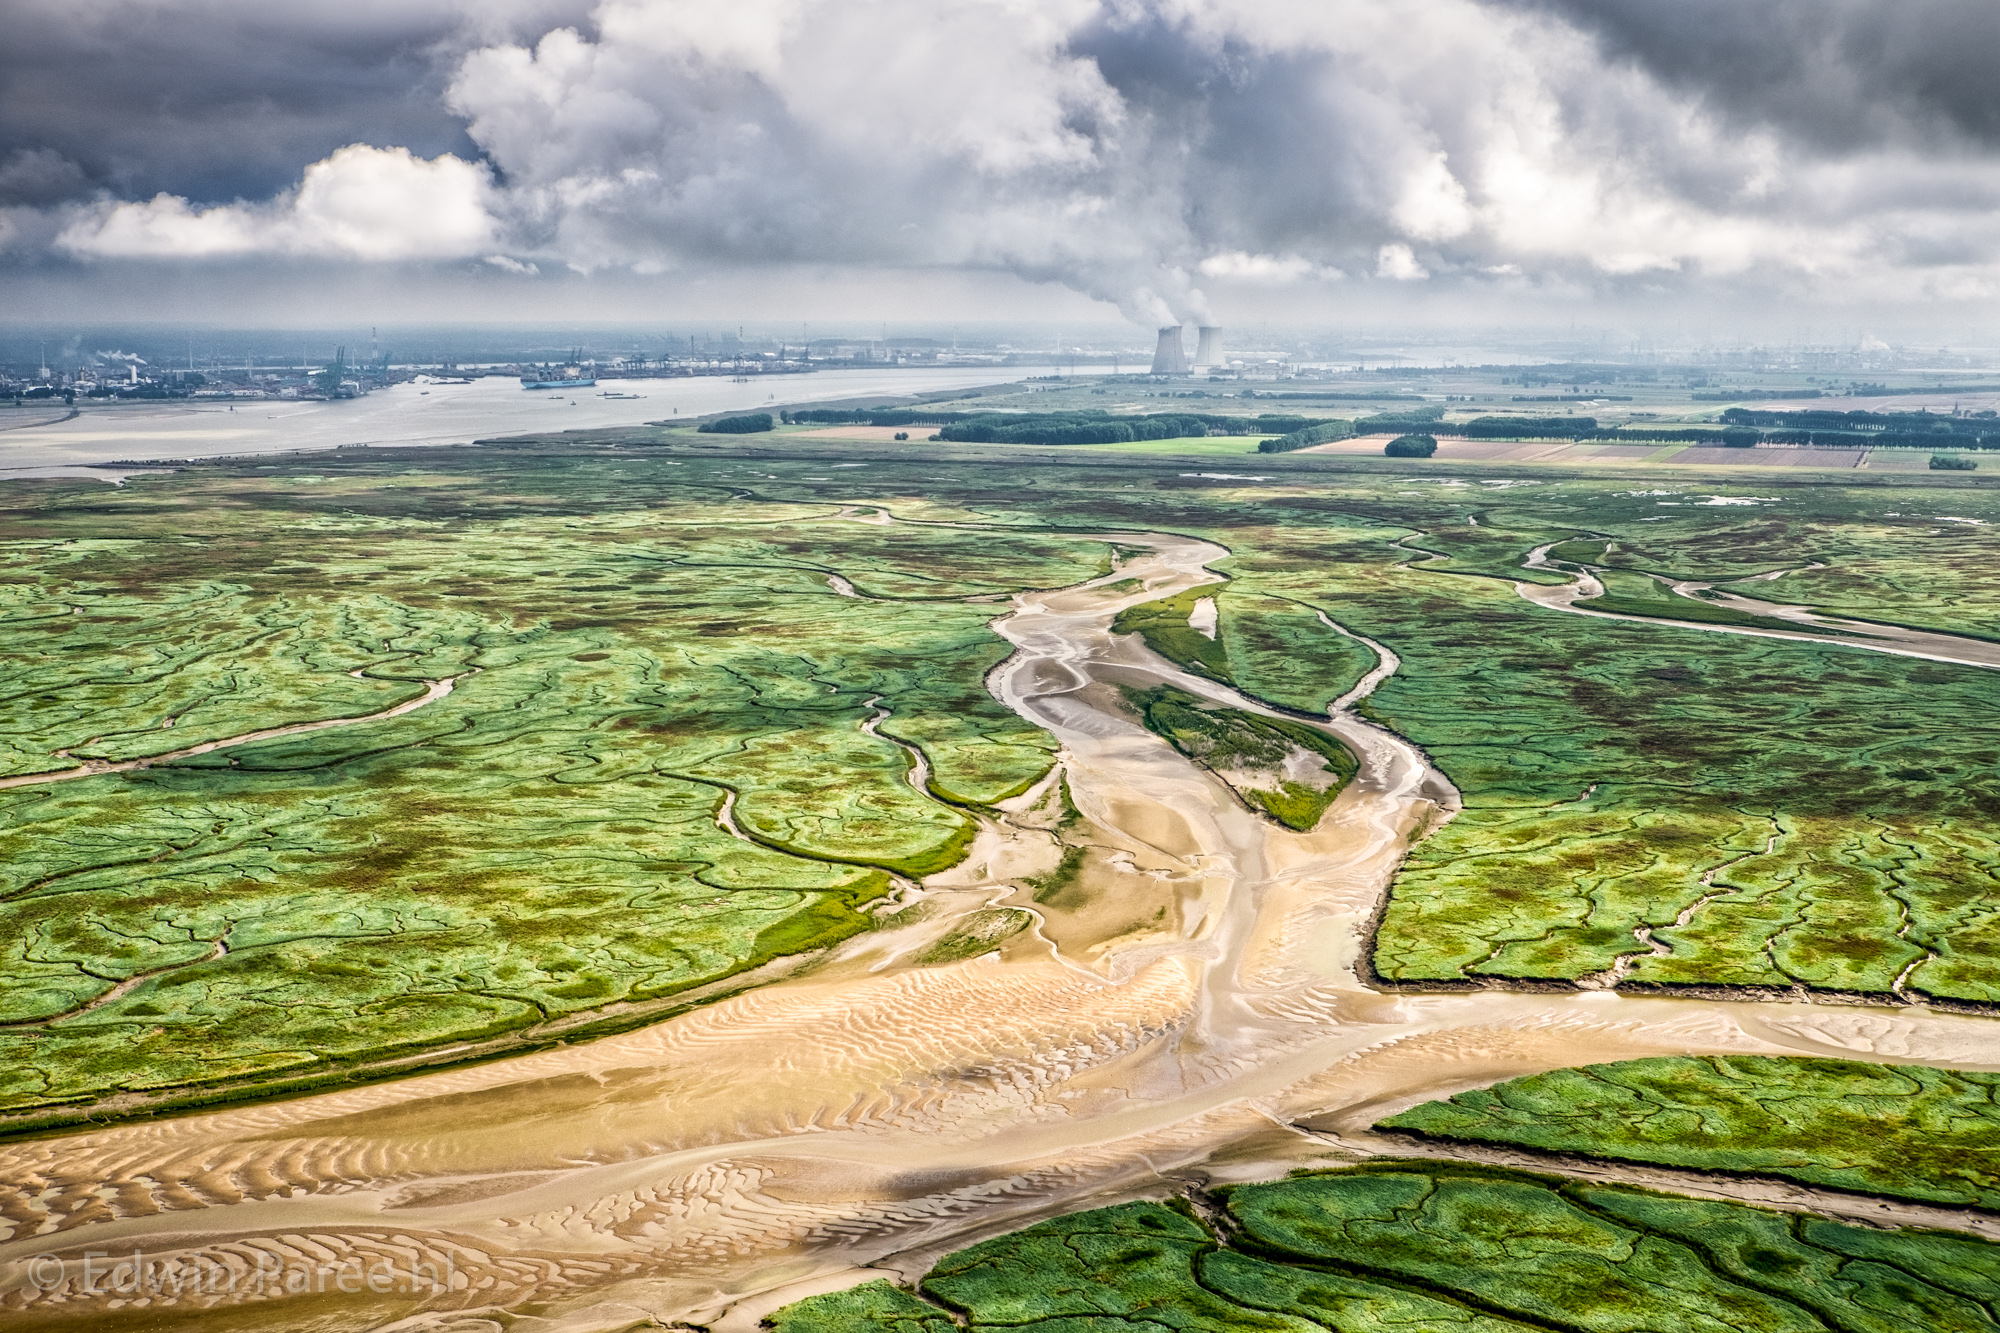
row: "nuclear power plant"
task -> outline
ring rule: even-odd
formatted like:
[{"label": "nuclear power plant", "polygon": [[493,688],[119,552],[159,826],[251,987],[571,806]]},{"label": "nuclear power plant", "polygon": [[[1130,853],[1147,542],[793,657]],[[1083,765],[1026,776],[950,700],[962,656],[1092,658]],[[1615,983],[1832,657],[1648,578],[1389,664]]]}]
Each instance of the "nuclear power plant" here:
[{"label": "nuclear power plant", "polygon": [[1188,360],[1182,338],[1184,326],[1176,325],[1160,329],[1151,371],[1153,375],[1177,375],[1225,366],[1220,327],[1215,326],[1198,326],[1198,345],[1193,361]]},{"label": "nuclear power plant", "polygon": [[1151,371],[1154,375],[1188,374],[1189,368],[1182,339],[1182,325],[1160,328]]}]

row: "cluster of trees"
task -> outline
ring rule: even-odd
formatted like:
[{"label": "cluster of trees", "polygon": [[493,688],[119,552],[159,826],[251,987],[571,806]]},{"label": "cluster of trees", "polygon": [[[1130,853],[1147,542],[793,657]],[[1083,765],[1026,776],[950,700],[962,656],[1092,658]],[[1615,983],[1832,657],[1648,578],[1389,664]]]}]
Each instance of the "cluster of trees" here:
[{"label": "cluster of trees", "polygon": [[1389,441],[1384,448],[1384,454],[1389,457],[1428,458],[1436,454],[1437,440],[1429,434],[1405,434]]},{"label": "cluster of trees", "polygon": [[1357,433],[1366,434],[1409,426],[1423,427],[1441,421],[1446,410],[1441,404],[1401,408],[1361,418],[1354,423]]},{"label": "cluster of trees", "polygon": [[851,409],[803,409],[795,411],[781,411],[780,420],[793,424],[865,424],[873,426],[941,425],[968,419],[968,413],[882,406],[873,408]]},{"label": "cluster of trees", "polygon": [[1967,471],[1976,470],[1978,465],[1975,460],[1952,454],[1933,454],[1929,461],[1929,469],[1934,470],[1962,470]]},{"label": "cluster of trees", "polygon": [[1167,413],[1115,416],[1102,409],[1046,413],[959,412],[883,406],[870,408],[814,408],[780,412],[781,421],[794,424],[864,424],[874,426],[930,426],[938,428],[937,438],[953,442],[1058,445],[1111,443],[1210,435],[1284,434],[1319,424],[1321,420],[1294,414],[1263,413],[1255,417],[1200,413]]},{"label": "cluster of trees", "polygon": [[1732,426],[1762,429],[1765,442],[1849,448],[1863,447],[1924,448],[1946,443],[1955,448],[2000,449],[2000,416],[1988,410],[1967,417],[1946,417],[1923,412],[1820,411],[1776,412],[1732,407],[1722,414],[1722,420]]},{"label": "cluster of trees", "polygon": [[1692,393],[1692,401],[1739,401],[1744,399],[1757,400],[1791,400],[1816,398],[1822,396],[1818,390],[1771,390],[1738,388],[1734,389]]},{"label": "cluster of trees", "polygon": [[1594,438],[1599,434],[1596,418],[1574,416],[1540,417],[1491,415],[1478,417],[1452,431],[1474,439],[1544,438],[1566,438],[1573,439]]},{"label": "cluster of trees", "polygon": [[1727,447],[1755,447],[1759,442],[1778,443],[1803,443],[1807,441],[1778,440],[1770,438],[1753,429],[1731,427],[1720,430],[1709,428],[1628,428],[1597,432],[1593,438],[1652,443],[1681,443]]},{"label": "cluster of trees", "polygon": [[1723,427],[1603,427],[1592,417],[1481,416],[1450,431],[1473,439],[1559,439],[1689,444],[1744,449],[1762,444],[1850,448],[1880,447],[1927,448],[1946,442],[1957,448],[2000,448],[2000,421],[1931,417],[1920,414],[1891,414],[1820,412],[1782,413],[1733,408],[1722,415]]},{"label": "cluster of trees", "polygon": [[1261,434],[1307,428],[1317,423],[1300,416],[1266,414],[1253,418],[1208,414],[1176,413],[1117,416],[1098,411],[1036,414],[983,414],[944,424],[937,434],[941,440],[956,442],[1050,445],[1094,444],[1178,438],[1214,434]]},{"label": "cluster of trees", "polygon": [[1317,444],[1350,437],[1354,432],[1350,422],[1333,420],[1302,428],[1277,438],[1267,438],[1259,443],[1258,452],[1267,454],[1297,451]]},{"label": "cluster of trees", "polygon": [[770,413],[754,413],[723,417],[703,424],[697,428],[702,433],[748,434],[772,431],[775,423]]},{"label": "cluster of trees", "polygon": [[1710,428],[1628,428],[1606,433],[1614,434],[1617,439],[1639,442],[1706,444],[1721,444],[1721,432]]}]

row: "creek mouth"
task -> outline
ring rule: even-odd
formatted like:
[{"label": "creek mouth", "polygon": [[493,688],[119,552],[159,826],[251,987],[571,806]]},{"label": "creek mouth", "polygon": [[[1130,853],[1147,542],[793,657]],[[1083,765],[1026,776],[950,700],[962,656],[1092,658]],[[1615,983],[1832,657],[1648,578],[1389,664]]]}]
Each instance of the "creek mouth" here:
[{"label": "creek mouth", "polygon": [[[534,1305],[545,1330],[623,1329],[642,1317],[742,1330],[785,1301],[879,1275],[916,1277],[937,1254],[1061,1211],[1345,1161],[1378,1151],[1363,1134],[1335,1140],[1301,1124],[1361,1124],[1438,1096],[1556,1067],[1665,1054],[1807,1054],[2000,1070],[2000,1027],[1980,1018],[1914,1010],[1591,992],[1383,993],[1356,971],[1372,919],[1412,837],[1456,808],[1456,792],[1415,747],[1348,712],[1358,694],[1316,723],[1360,755],[1360,770],[1314,829],[1296,833],[1252,813],[1219,781],[1117,707],[1116,685],[1158,683],[1253,714],[1298,719],[1177,667],[1109,628],[1120,609],[1221,581],[1208,567],[1225,549],[1185,536],[1115,533],[1126,557],[1112,574],[1073,588],[1020,595],[994,626],[1016,649],[988,678],[993,694],[1061,743],[1057,774],[989,820],[962,865],[924,880],[920,893],[958,911],[1016,908],[1036,921],[976,958],[922,967],[923,927],[856,936],[798,974],[617,1037],[352,1090],[0,1147],[0,1309],[100,1317],[116,1294],[34,1286],[31,1261],[95,1250],[246,1270],[267,1254],[310,1269],[394,1253],[398,1263],[449,1263],[462,1284],[439,1295],[366,1305],[332,1290],[266,1297],[267,1327],[446,1328],[472,1313]],[[153,1327],[194,1327],[237,1295],[181,1291],[139,1296]],[[1043,889],[1067,847],[1085,847],[1076,901]]]}]

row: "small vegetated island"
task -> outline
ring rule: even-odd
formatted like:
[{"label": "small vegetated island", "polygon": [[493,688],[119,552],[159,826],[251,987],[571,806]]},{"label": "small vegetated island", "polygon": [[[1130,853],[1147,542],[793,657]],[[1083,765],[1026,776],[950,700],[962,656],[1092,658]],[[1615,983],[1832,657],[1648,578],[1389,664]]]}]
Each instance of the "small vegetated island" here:
[{"label": "small vegetated island", "polygon": [[[1358,984],[1413,991],[1517,987],[1955,1008],[1980,1023],[2000,1009],[2000,635],[1999,506],[1984,474],[1670,483],[1551,471],[1524,486],[1319,455],[1257,459],[1259,477],[1193,471],[1183,460],[1059,449],[1032,464],[981,443],[1058,445],[1131,424],[1085,413],[1012,441],[1000,413],[929,419],[880,422],[946,436],[931,449],[802,441],[793,422],[188,466],[112,489],[64,480],[9,483],[0,520],[8,691],[0,705],[0,1128],[20,1132],[337,1084],[635,1027],[890,924],[883,900],[964,860],[994,805],[1034,788],[1059,760],[1052,738],[994,699],[985,682],[1011,649],[991,625],[1015,594],[1117,578],[1122,534],[1183,533],[1226,547],[1201,588],[1131,601],[1113,625],[1197,679],[1128,688],[1118,706],[1277,829],[1315,830],[1340,792],[1374,780],[1320,722],[1367,677],[1357,714],[1423,751],[1463,806],[1421,831],[1360,948]],[[2000,1248],[1961,1232],[1892,1230],[1579,1179],[1556,1158],[1694,1171],[1969,1210],[1995,1207],[1994,1075],[1867,1062],[1677,1058],[1544,1073],[1393,1114],[1380,1128],[1431,1155],[1063,1216],[947,1256],[913,1290],[877,1282],[779,1310],[775,1329],[1318,1330],[1985,1330],[1999,1328]],[[981,902],[906,965],[960,967],[1028,927],[1047,886],[1024,880],[1017,897]],[[1783,604],[1878,626],[1882,635],[1801,637],[1758,607]],[[1530,601],[1590,568],[1620,619]],[[1328,428],[1307,417],[1236,420],[1243,435],[1280,440]],[[1876,652],[1899,632],[1952,635],[1959,654]],[[1546,1155],[1546,1172],[1475,1161],[1497,1147]]]}]

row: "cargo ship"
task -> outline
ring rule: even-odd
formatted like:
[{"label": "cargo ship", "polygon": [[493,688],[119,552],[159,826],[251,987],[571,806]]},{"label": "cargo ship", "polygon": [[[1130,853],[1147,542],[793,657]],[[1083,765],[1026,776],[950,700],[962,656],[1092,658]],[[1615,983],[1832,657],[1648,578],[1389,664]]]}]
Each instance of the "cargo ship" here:
[{"label": "cargo ship", "polygon": [[539,370],[532,374],[519,377],[523,389],[568,389],[594,387],[596,383],[594,375],[587,374],[574,366],[551,370]]},{"label": "cargo ship", "polygon": [[560,367],[538,366],[530,373],[519,377],[523,389],[569,389],[594,387],[596,383],[594,371],[587,371],[581,361],[581,350],[577,349],[566,364]]}]

